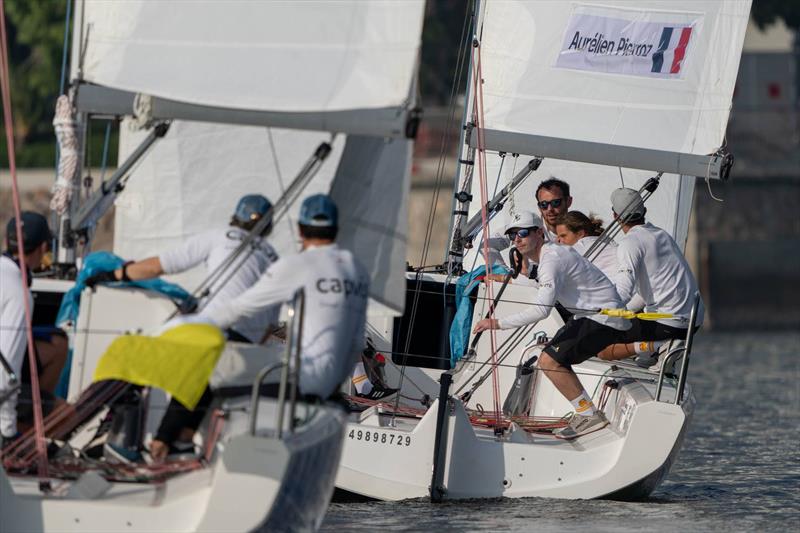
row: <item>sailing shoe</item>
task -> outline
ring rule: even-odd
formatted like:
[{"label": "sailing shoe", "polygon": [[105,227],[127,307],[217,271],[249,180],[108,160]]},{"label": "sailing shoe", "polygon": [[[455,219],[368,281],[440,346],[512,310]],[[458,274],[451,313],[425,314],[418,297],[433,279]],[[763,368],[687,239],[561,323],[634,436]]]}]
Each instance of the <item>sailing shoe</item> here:
[{"label": "sailing shoe", "polygon": [[562,439],[572,439],[601,429],[610,423],[601,411],[596,411],[595,414],[587,416],[576,414],[573,415],[568,425],[561,429],[554,432],[555,436]]},{"label": "sailing shoe", "polygon": [[375,386],[369,393],[365,394],[359,394],[356,396],[363,398],[376,401],[384,399],[395,394],[399,389],[391,388],[384,388]]},{"label": "sailing shoe", "polygon": [[115,444],[105,443],[103,449],[103,455],[107,461],[114,463],[127,464],[131,464],[144,462],[144,458],[140,451],[133,449],[123,447]]}]

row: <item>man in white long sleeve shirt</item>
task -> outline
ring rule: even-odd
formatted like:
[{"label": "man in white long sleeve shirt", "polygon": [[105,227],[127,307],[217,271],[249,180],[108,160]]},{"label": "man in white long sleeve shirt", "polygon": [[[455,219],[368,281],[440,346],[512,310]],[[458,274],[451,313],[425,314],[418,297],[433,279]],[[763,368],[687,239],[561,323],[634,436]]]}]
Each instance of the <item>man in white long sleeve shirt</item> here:
[{"label": "man in white long sleeve shirt", "polygon": [[[646,210],[640,194],[634,189],[621,188],[614,191],[611,198],[615,219],[624,214],[622,229],[625,234],[617,249],[618,271],[613,280],[622,301],[626,304],[638,293],[644,300],[646,312],[670,314],[670,318],[651,320],[632,319],[632,328],[624,335],[626,345],[610,345],[600,356],[606,359],[621,359],[636,354],[636,341],[661,341],[686,338],[688,322],[695,295],[698,290],[696,281],[678,245],[667,232],[645,221]],[[703,324],[704,308],[701,298],[696,319],[696,328]]]},{"label": "man in white long sleeve shirt", "polygon": [[[215,271],[245,239],[252,228],[265,216],[271,217],[271,204],[266,197],[256,194],[244,195],[239,201],[229,225],[204,232],[190,238],[180,246],[164,251],[159,255],[135,262],[131,262],[112,272],[103,272],[87,279],[86,284],[91,286],[98,282],[113,281],[130,281],[154,278],[163,274],[175,274],[187,271],[196,266],[203,264],[209,274]],[[210,289],[211,297],[199,303],[201,308],[211,312],[216,307],[224,304],[253,286],[269,265],[278,260],[278,254],[266,240],[271,228],[271,222],[261,234],[252,241],[249,247],[236,262],[236,268],[229,271],[230,275],[215,282]],[[228,335],[230,340],[259,343],[264,335],[267,327],[277,322],[279,307],[275,306],[258,314],[244,318],[231,325]]]},{"label": "man in white long sleeve shirt", "polygon": [[599,310],[605,308],[620,308],[621,300],[610,280],[599,270],[570,247],[552,243],[545,243],[542,228],[536,228],[532,235],[535,240],[533,254],[538,260],[539,287],[536,300],[529,308],[516,314],[497,319],[491,318],[482,320],[474,327],[474,332],[490,329],[509,329],[535,323],[547,317],[557,301],[574,314],[547,345],[539,358],[539,365],[554,385],[574,406],[575,413],[568,426],[557,434],[563,438],[572,438],[600,429],[608,424],[606,417],[597,410],[572,369],[572,364],[577,364],[595,355],[606,346],[618,342],[630,325],[627,320],[598,314]]},{"label": "man in white long sleeve shirt", "polygon": [[364,347],[364,334],[370,275],[350,251],[339,248],[334,242],[338,228],[338,212],[334,203],[326,194],[310,196],[303,202],[299,219],[299,229],[302,240],[302,251],[298,255],[283,258],[269,268],[253,287],[227,304],[200,313],[221,327],[226,327],[244,317],[256,314],[269,305],[289,300],[297,290],[303,288],[305,295],[305,316],[303,321],[299,389],[302,394],[328,398],[350,374]]}]

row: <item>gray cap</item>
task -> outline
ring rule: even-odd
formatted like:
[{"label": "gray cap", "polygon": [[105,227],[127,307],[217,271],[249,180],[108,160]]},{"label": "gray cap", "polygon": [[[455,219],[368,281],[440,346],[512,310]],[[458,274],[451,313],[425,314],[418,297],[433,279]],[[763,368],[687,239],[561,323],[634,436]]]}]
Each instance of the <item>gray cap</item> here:
[{"label": "gray cap", "polygon": [[624,214],[629,219],[639,218],[643,216],[646,211],[643,200],[638,191],[628,188],[619,188],[614,190],[611,196],[612,208],[615,213],[620,216]]},{"label": "gray cap", "polygon": [[504,233],[505,233],[514,228],[533,228],[531,227],[544,228],[543,223],[540,216],[530,211],[523,211],[514,215],[505,226]]}]

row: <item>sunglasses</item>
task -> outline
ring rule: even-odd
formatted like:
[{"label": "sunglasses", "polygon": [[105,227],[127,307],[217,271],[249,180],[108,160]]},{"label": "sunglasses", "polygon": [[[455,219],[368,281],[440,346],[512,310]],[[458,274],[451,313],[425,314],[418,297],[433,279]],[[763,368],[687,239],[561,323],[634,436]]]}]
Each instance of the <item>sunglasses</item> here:
[{"label": "sunglasses", "polygon": [[540,201],[537,203],[538,207],[542,210],[546,210],[550,205],[554,208],[558,208],[561,204],[563,200],[562,198],[558,198],[553,200],[545,201]]},{"label": "sunglasses", "polygon": [[514,231],[513,230],[506,233],[506,234],[512,242],[516,240],[517,237],[522,238],[526,238],[537,228],[527,228],[521,229]]}]

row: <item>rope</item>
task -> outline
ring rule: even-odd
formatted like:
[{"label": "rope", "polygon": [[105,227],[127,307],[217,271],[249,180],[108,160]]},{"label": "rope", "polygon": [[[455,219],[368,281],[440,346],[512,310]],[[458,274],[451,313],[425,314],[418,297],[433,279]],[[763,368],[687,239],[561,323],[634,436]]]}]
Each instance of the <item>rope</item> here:
[{"label": "rope", "polygon": [[[467,20],[471,20],[469,5],[467,2],[464,22],[462,26],[461,42],[458,57],[458,64],[451,89],[448,119],[446,127],[442,135],[441,147],[434,188],[430,206],[420,264],[424,265],[427,261],[427,257],[431,242],[437,205],[445,168],[445,156],[449,142],[449,132],[452,127],[455,111],[455,100],[462,73],[462,69],[466,38]],[[406,334],[405,352],[409,350],[419,299],[419,293],[415,292],[409,314],[410,318]],[[405,376],[406,363],[404,358],[401,368],[399,387],[401,389]],[[420,289],[421,273],[417,272],[415,277],[416,285],[415,289]],[[399,395],[395,402],[399,405]],[[394,424],[394,418],[391,423]]]},{"label": "rope", "polygon": [[[476,162],[478,167],[479,182],[481,198],[481,218],[482,222],[483,250],[487,273],[491,271],[491,266],[489,262],[489,234],[487,205],[488,201],[487,172],[484,131],[484,106],[482,86],[482,79],[481,48],[480,41],[476,38],[472,50],[474,104],[473,108],[477,138]],[[495,418],[499,418],[500,414],[499,378],[497,371],[496,335],[495,330],[490,329],[490,347],[491,351],[493,394]],[[494,293],[493,282],[489,281],[486,286],[488,298],[494,302]],[[494,305],[489,308],[489,320],[493,320],[494,314]]]},{"label": "rope", "polygon": [[[18,245],[18,251],[21,265],[25,265],[24,245],[21,218],[21,211],[16,166],[9,74],[7,38],[4,2],[0,1],[0,73],[2,77],[1,85],[5,132],[10,171],[12,180],[12,198],[16,224],[15,228]],[[28,285],[27,267],[20,268],[23,294],[28,357],[31,371],[30,376],[34,410],[34,425],[36,436],[36,449],[38,457],[38,474],[41,480],[47,479],[47,460],[43,421],[41,397],[32,329],[32,320],[31,297]]]}]

